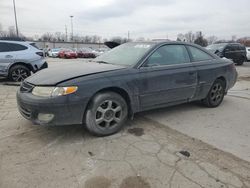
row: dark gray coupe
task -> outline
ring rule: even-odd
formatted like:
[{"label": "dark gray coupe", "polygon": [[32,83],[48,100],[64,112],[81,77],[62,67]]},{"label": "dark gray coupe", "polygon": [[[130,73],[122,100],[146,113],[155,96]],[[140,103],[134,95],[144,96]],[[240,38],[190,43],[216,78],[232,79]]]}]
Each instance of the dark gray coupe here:
[{"label": "dark gray coupe", "polygon": [[133,116],[134,113],[146,110],[194,101],[202,101],[207,107],[216,107],[220,105],[227,91],[235,84],[237,78],[237,74],[233,61],[222,59],[201,47],[192,44],[176,42],[144,42],[142,43],[127,43],[119,46],[102,55],[90,62],[80,64],[74,63],[59,67],[55,67],[43,70],[26,79],[22,84],[17,93],[17,100],[19,109],[22,115],[36,124],[45,125],[58,125],[85,124],[89,131],[96,135],[103,136],[112,134],[120,130],[127,118]]}]

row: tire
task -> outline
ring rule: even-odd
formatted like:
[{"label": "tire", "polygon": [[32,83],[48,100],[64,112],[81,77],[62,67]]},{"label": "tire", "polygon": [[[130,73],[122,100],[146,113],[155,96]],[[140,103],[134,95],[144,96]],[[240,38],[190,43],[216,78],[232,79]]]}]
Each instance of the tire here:
[{"label": "tire", "polygon": [[19,82],[23,81],[25,79],[31,75],[31,72],[30,71],[26,66],[22,65],[16,65],[12,67],[10,68],[12,69],[10,69],[8,78],[12,81]]},{"label": "tire", "polygon": [[239,59],[236,63],[238,65],[243,65],[245,59],[243,57]]},{"label": "tire", "polygon": [[85,119],[86,126],[89,131],[93,134],[97,136],[107,136],[115,133],[119,131],[123,126],[127,119],[128,113],[128,107],[126,102],[123,97],[122,98],[119,94],[112,92],[105,92],[95,95],[94,97],[87,109]]},{"label": "tire", "polygon": [[206,98],[202,100],[203,104],[206,106],[210,108],[214,108],[220,105],[222,102],[224,98],[225,94],[225,85],[226,85],[224,81],[220,79],[217,79],[213,84]]}]

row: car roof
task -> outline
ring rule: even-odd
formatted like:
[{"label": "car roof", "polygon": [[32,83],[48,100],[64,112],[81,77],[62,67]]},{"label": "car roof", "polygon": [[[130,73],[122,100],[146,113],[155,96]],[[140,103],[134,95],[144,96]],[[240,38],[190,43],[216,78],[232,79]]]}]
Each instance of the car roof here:
[{"label": "car roof", "polygon": [[148,41],[144,42],[130,42],[128,43],[141,44],[146,44],[155,46],[159,46],[171,44],[182,45],[188,45],[193,46],[198,48],[202,48],[201,46],[196,44],[192,43],[177,41],[163,41],[165,42],[161,41]]},{"label": "car roof", "polygon": [[34,43],[35,42],[21,41],[7,40],[0,40],[0,42],[12,43],[17,44],[27,44],[25,45],[30,44]]}]

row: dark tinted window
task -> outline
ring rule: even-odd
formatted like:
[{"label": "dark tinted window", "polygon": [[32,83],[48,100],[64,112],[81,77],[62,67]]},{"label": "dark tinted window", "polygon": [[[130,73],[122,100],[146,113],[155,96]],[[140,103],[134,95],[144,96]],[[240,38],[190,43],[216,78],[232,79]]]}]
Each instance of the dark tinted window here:
[{"label": "dark tinted window", "polygon": [[192,56],[193,61],[202,61],[209,60],[213,59],[213,57],[207,53],[195,47],[189,46],[188,47]]},{"label": "dark tinted window", "polygon": [[8,52],[15,51],[19,51],[27,49],[27,47],[19,44],[10,43],[0,42],[0,52]]},{"label": "dark tinted window", "polygon": [[181,45],[165,45],[167,46],[163,46],[158,49],[149,57],[147,61],[146,66],[157,66],[168,65],[181,64],[190,62],[189,56],[185,46]]},{"label": "dark tinted window", "polygon": [[20,51],[28,49],[26,48],[28,47],[19,44],[9,43],[8,44],[8,50],[11,51]]},{"label": "dark tinted window", "polygon": [[236,51],[241,50],[240,46],[238,45],[233,45],[233,49]]},{"label": "dark tinted window", "polygon": [[8,51],[8,48],[7,43],[1,42],[0,43],[0,52],[4,52]]}]

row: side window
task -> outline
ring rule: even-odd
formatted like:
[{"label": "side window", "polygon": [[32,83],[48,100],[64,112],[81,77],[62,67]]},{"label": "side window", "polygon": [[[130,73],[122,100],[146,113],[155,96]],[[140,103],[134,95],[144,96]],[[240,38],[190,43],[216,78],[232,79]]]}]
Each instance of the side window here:
[{"label": "side window", "polygon": [[229,52],[233,51],[233,49],[231,45],[227,45],[225,48],[225,52]]},{"label": "side window", "polygon": [[8,44],[3,42],[0,42],[0,52],[7,52],[8,50]]},{"label": "side window", "polygon": [[235,51],[239,51],[240,50],[240,46],[238,45],[234,45],[232,47],[234,52]]},{"label": "side window", "polygon": [[214,59],[212,56],[205,52],[195,47],[189,46],[188,47],[192,56],[193,61],[204,61]]},{"label": "side window", "polygon": [[168,65],[181,64],[190,62],[190,59],[187,51],[184,45],[166,45],[164,46],[163,46],[158,49],[148,58],[145,66],[149,66],[147,67],[154,66],[159,66]]},{"label": "side window", "polygon": [[8,51],[20,51],[28,49],[26,48],[28,47],[19,44],[9,43],[8,44]]}]

